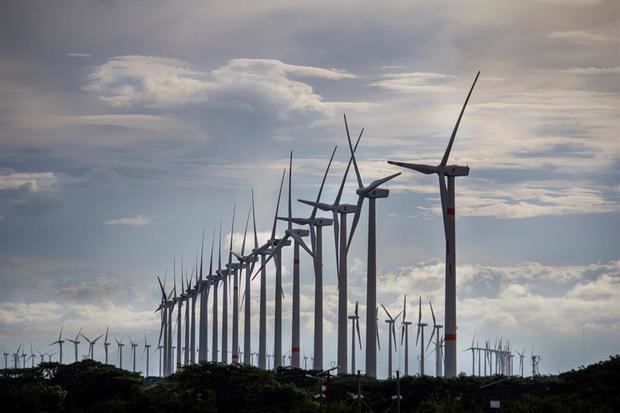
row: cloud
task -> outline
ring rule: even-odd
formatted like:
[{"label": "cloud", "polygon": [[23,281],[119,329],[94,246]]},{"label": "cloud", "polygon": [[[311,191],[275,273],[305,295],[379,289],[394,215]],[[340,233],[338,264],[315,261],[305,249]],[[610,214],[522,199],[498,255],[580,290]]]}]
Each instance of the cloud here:
[{"label": "cloud", "polygon": [[620,74],[620,66],[616,66],[614,67],[579,67],[567,69],[560,71],[563,73],[581,75],[593,75]]},{"label": "cloud", "polygon": [[9,190],[26,189],[30,192],[50,191],[56,189],[59,179],[58,175],[52,172],[19,173],[9,170],[0,170],[0,190]]},{"label": "cloud", "polygon": [[72,52],[65,54],[69,57],[84,58],[88,58],[93,57],[90,54],[86,53]]},{"label": "cloud", "polygon": [[197,70],[188,63],[177,59],[148,56],[133,56],[117,56],[94,69],[88,78],[89,82],[83,89],[90,92],[98,93],[102,101],[113,107],[129,107],[137,105],[160,108],[173,107],[194,102],[206,101],[206,92],[208,85],[204,73]]},{"label": "cloud", "polygon": [[455,79],[455,76],[447,74],[423,72],[410,72],[406,73],[389,73],[381,75],[381,79],[373,82],[368,85],[388,90],[400,92],[440,92],[455,91],[455,88],[449,87],[445,85],[446,82]]},{"label": "cloud", "polygon": [[552,32],[547,35],[548,38],[558,40],[566,41],[575,43],[580,44],[593,44],[605,42],[610,41],[617,39],[616,35],[608,33],[599,33],[590,31],[582,30],[577,30],[573,31],[562,31]]},{"label": "cloud", "polygon": [[105,222],[104,225],[119,225],[140,226],[147,225],[151,223],[151,219],[141,214],[140,213],[137,217],[129,218],[112,219]]},{"label": "cloud", "polygon": [[291,111],[323,111],[328,104],[305,83],[291,79],[287,76],[318,78],[331,80],[354,79],[355,75],[336,69],[327,69],[318,67],[294,65],[271,59],[232,59],[227,64],[207,73],[198,69],[189,63],[178,59],[149,56],[119,56],[111,59],[94,69],[88,77],[88,84],[82,88],[86,91],[98,93],[101,100],[113,107],[126,107],[143,106],[149,108],[172,108],[199,103],[205,103],[213,98],[216,105],[231,105],[241,110],[253,111],[259,109],[251,96],[256,95],[277,105],[282,110],[286,108]]}]

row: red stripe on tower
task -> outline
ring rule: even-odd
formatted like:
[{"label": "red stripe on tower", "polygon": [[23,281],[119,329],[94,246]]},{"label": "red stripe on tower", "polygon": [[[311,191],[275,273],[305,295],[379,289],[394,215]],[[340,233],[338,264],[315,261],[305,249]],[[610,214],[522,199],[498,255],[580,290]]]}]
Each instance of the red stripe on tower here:
[{"label": "red stripe on tower", "polygon": [[293,346],[291,350],[294,353],[298,353],[300,352],[300,348],[298,347]]},{"label": "red stripe on tower", "polygon": [[295,265],[299,265],[300,264],[300,260],[298,259],[294,259],[294,263]]},{"label": "red stripe on tower", "polygon": [[450,215],[455,215],[455,208],[447,208],[447,214]]},{"label": "red stripe on tower", "polygon": [[445,340],[448,341],[456,341],[456,334],[454,333],[448,333],[446,334],[445,335]]}]

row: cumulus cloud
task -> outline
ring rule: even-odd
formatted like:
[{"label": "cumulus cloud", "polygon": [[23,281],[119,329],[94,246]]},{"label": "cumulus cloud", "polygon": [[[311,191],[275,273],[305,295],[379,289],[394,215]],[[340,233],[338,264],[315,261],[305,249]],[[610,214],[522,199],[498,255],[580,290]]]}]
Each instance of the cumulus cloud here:
[{"label": "cumulus cloud", "polygon": [[259,95],[264,99],[277,105],[281,110],[296,111],[323,111],[329,105],[307,84],[289,77],[310,77],[333,80],[352,79],[354,75],[341,70],[307,66],[294,65],[271,59],[232,59],[227,64],[208,73],[200,70],[189,63],[178,59],[149,56],[134,56],[118,56],[95,68],[89,76],[88,83],[83,89],[100,95],[101,100],[114,107],[126,107],[143,106],[149,108],[174,108],[186,105],[206,102],[214,97],[227,100],[221,104],[233,105],[243,110],[257,110],[251,95]]},{"label": "cumulus cloud", "polygon": [[141,214],[138,215],[138,216],[130,218],[126,218],[112,219],[105,222],[104,225],[120,225],[139,226],[143,226],[151,223],[151,219]]}]

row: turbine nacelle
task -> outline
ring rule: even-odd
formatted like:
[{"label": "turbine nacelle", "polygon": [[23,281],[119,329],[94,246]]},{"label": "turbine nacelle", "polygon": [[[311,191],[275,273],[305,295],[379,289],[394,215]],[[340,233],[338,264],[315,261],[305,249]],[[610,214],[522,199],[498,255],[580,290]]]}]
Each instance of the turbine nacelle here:
[{"label": "turbine nacelle", "polygon": [[367,198],[372,198],[376,199],[381,198],[387,198],[389,195],[389,191],[388,189],[380,188],[376,188],[368,192],[363,192],[363,188],[362,190],[357,190],[358,195],[362,195],[366,197]]}]

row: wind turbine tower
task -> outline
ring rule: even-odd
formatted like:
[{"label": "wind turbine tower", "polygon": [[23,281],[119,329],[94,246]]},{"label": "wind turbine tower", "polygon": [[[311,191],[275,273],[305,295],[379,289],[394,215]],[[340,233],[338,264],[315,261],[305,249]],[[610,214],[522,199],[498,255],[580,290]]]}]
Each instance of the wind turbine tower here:
[{"label": "wind turbine tower", "polygon": [[420,375],[423,376],[425,375],[425,366],[424,362],[425,362],[424,358],[425,354],[424,337],[424,329],[427,325],[426,323],[422,323],[421,320],[422,315],[421,312],[421,296],[419,299],[419,314],[417,326],[416,345],[418,345],[418,341],[421,337],[420,344]]},{"label": "wind turbine tower", "polygon": [[357,208],[354,216],[347,246],[348,252],[359,219],[364,199],[368,198],[369,203],[368,224],[367,276],[367,314],[366,318],[367,322],[366,335],[366,375],[370,377],[376,377],[376,370],[377,362],[376,358],[377,348],[375,340],[377,332],[377,323],[370,322],[375,315],[372,311],[376,306],[376,199],[381,198],[387,198],[389,195],[389,190],[378,187],[401,174],[397,173],[375,181],[368,186],[364,186],[359,170],[351,140],[345,115],[345,125],[349,147],[353,162],[358,184],[358,188],[356,192],[358,196]]},{"label": "wind turbine tower", "polygon": [[352,321],[351,326],[351,373],[352,375],[356,373],[356,355],[355,346],[356,342],[355,338],[356,334],[358,339],[360,350],[362,350],[361,337],[360,333],[359,320],[359,312],[358,314],[359,301],[356,301],[355,307],[354,314],[347,317]]},{"label": "wind turbine tower", "polygon": [[[469,166],[448,165],[449,155],[463,114],[472,92],[480,73],[478,72],[465,101],[453,130],[447,148],[441,161],[438,166],[389,161],[388,163],[427,174],[438,174],[439,180],[440,194],[446,245],[445,286],[445,340],[446,344],[445,365],[445,372],[447,377],[455,377],[457,366],[456,319],[456,257],[455,234],[455,177],[467,176],[469,172]],[[446,187],[446,176],[448,181]]]}]

